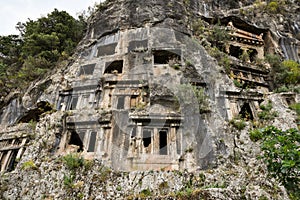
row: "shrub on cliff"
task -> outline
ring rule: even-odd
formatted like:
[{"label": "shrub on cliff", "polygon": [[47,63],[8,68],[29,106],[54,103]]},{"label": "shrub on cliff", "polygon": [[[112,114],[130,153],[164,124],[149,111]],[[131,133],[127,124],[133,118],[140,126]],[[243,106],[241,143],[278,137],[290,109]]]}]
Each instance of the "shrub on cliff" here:
[{"label": "shrub on cliff", "polygon": [[262,129],[257,129],[250,132],[250,138],[254,141],[261,140],[261,148],[263,153],[260,158],[263,159],[267,166],[268,170],[270,176],[277,179],[287,188],[290,193],[291,197],[295,196],[300,195],[299,191],[300,177],[299,179],[300,171],[300,134],[299,130],[295,129],[289,129],[285,131],[280,130],[273,126],[269,126]]}]

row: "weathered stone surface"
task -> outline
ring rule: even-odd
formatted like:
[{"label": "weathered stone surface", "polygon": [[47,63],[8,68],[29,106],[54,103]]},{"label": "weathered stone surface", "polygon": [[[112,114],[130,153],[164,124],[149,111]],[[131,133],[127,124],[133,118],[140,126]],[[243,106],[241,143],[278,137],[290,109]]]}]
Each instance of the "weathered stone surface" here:
[{"label": "weathered stone surface", "polygon": [[[297,22],[286,23],[280,19],[288,16],[280,14],[270,22],[268,13],[258,13],[256,18],[249,14],[241,16],[240,10],[254,8],[253,1],[236,2],[232,1],[200,1],[196,0],[164,1],[153,0],[149,1],[115,0],[102,4],[100,10],[91,17],[87,33],[70,62],[63,68],[57,68],[54,73],[46,79],[32,84],[24,96],[16,98],[13,94],[6,100],[7,106],[1,108],[0,119],[4,129],[0,133],[0,149],[1,171],[14,170],[0,175],[0,197],[4,199],[122,199],[142,198],[148,195],[160,199],[172,199],[193,197],[197,199],[258,199],[264,197],[268,199],[288,199],[285,189],[276,181],[267,177],[266,167],[257,157],[261,152],[258,144],[251,141],[248,134],[258,119],[261,104],[267,104],[270,100],[274,110],[281,114],[270,122],[284,130],[296,126],[295,113],[287,108],[292,102],[299,102],[299,94],[274,94],[269,92],[268,67],[257,66],[250,60],[241,61],[238,54],[230,51],[230,44],[239,50],[247,51],[255,49],[259,58],[270,52],[282,53],[285,58],[300,60],[297,53],[297,36],[299,32]],[[230,69],[223,69],[201,44],[210,45],[205,39],[201,41],[193,36],[192,23],[200,18],[214,24],[220,19],[221,25],[226,28],[230,22],[234,31],[225,52],[230,55]],[[74,170],[69,169],[63,160],[70,153],[78,153],[88,161]],[[243,130],[239,130],[228,122],[236,119],[238,115],[242,116],[246,126]],[[17,155],[17,160],[12,156],[8,156],[7,151],[12,152],[12,147],[27,148]],[[21,145],[10,142],[12,138],[28,138],[27,143]],[[251,87],[239,88],[235,86],[234,81],[238,81]],[[7,160],[19,161],[14,169]],[[53,109],[41,109],[46,101]],[[283,36],[281,32],[286,30],[291,32]],[[290,19],[298,19],[293,14]],[[300,9],[297,4],[293,10]],[[230,70],[229,75],[224,72]]]}]

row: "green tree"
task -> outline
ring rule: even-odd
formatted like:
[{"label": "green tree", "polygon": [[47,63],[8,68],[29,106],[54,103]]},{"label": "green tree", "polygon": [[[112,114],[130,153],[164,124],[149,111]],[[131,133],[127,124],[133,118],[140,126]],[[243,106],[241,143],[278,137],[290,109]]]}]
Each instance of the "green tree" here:
[{"label": "green tree", "polygon": [[256,141],[258,140],[262,140],[261,147],[263,154],[260,159],[263,159],[267,166],[270,176],[278,179],[289,191],[292,196],[300,195],[299,189],[300,178],[299,180],[300,170],[300,134],[299,130],[295,129],[289,129],[285,131],[280,130],[273,126],[269,126],[262,129],[256,129],[250,133],[250,138],[252,138]]},{"label": "green tree", "polygon": [[58,62],[67,58],[71,55],[84,34],[86,25],[86,19],[82,14],[78,20],[69,15],[68,12],[55,10],[45,17],[40,18],[36,20],[29,20],[25,23],[19,22],[16,27],[20,32],[20,35],[0,36],[0,105],[0,109],[5,103],[2,97],[7,95],[10,91],[17,89],[25,89],[31,81],[44,76],[46,72],[54,68]]},{"label": "green tree", "polygon": [[83,18],[77,20],[64,11],[59,11],[55,8],[54,11],[49,14],[45,17],[40,18],[36,21],[30,20],[24,24],[25,30],[21,32],[23,36],[24,40],[24,45],[22,49],[22,54],[25,59],[30,56],[37,57],[42,57],[46,59],[51,62],[56,62],[63,55],[70,55],[75,47],[82,37],[86,26],[86,23]]},{"label": "green tree", "polygon": [[11,65],[15,63],[19,62],[19,58],[21,53],[21,49],[23,42],[23,40],[17,35],[10,35],[6,36],[0,36],[0,61],[5,64],[7,65]]},{"label": "green tree", "polygon": [[289,60],[281,61],[280,57],[276,55],[268,55],[267,54],[266,59],[270,64],[272,68],[271,71],[270,76],[271,76],[274,83],[274,89],[279,88],[283,86],[286,86],[291,88],[296,85],[300,83],[300,64],[292,60]]}]

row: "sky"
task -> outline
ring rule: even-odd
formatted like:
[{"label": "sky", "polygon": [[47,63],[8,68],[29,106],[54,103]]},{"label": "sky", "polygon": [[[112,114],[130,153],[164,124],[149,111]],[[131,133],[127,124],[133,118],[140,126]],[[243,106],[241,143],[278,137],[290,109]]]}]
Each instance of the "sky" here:
[{"label": "sky", "polygon": [[24,22],[28,21],[28,18],[35,20],[43,16],[47,16],[47,14],[52,12],[56,7],[60,11],[64,10],[77,19],[77,14],[83,11],[88,9],[89,6],[93,7],[95,3],[99,3],[101,0],[0,0],[0,35],[20,34],[15,28],[15,25],[19,22]]}]

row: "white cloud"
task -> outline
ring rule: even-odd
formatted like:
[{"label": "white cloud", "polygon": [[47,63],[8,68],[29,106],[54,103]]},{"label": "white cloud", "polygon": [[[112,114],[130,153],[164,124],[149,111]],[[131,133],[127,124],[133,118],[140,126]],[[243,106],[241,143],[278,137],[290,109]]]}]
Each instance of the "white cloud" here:
[{"label": "white cloud", "polygon": [[15,25],[19,22],[26,22],[28,18],[35,20],[36,19],[42,16],[45,16],[56,8],[59,10],[64,10],[74,17],[80,12],[87,10],[89,6],[94,6],[95,2],[99,3],[99,0],[53,0],[49,1],[39,0],[0,0],[0,35],[18,34],[18,32],[15,28]]}]

